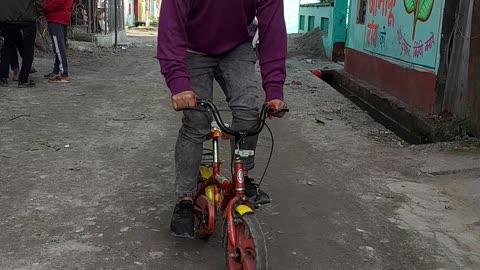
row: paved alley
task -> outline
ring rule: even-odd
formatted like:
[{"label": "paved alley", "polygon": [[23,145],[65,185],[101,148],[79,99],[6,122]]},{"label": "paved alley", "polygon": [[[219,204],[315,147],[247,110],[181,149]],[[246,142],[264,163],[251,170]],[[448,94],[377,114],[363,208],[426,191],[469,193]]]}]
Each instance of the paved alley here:
[{"label": "paved alley", "polygon": [[[170,108],[170,95],[160,74],[156,53],[155,33],[130,32],[133,45],[125,50],[101,49],[90,52],[69,51],[72,82],[68,85],[52,85],[40,78],[44,72],[49,72],[53,62],[50,56],[39,56],[35,61],[37,87],[33,89],[0,88],[0,244],[0,269],[193,269],[200,270],[225,269],[222,242],[218,234],[207,242],[199,240],[187,241],[171,238],[168,229],[174,201],[174,174],[173,149],[182,116]],[[263,187],[275,200],[257,212],[267,239],[271,269],[305,270],[354,269],[423,269],[480,269],[480,143],[472,141],[411,146],[400,139],[328,85],[311,74],[309,70],[328,64],[318,60],[313,64],[299,57],[289,59],[285,98],[292,112],[283,119],[270,121],[276,144],[273,159]],[[252,176],[260,177],[268,157],[271,140],[266,131],[261,135],[257,155],[257,169]],[[225,107],[222,95],[217,91],[217,103]]]}]

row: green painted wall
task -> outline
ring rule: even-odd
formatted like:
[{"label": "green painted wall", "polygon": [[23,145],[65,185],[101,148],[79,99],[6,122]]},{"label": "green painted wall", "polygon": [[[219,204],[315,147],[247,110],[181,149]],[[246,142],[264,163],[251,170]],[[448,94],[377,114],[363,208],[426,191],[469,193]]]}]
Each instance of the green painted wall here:
[{"label": "green painted wall", "polygon": [[444,0],[367,0],[365,23],[361,24],[357,23],[357,17],[360,0],[351,0],[347,47],[353,49],[371,54],[399,65],[423,71],[437,73],[439,65],[441,32],[444,4]]},{"label": "green painted wall", "polygon": [[346,22],[347,20],[346,15],[347,17],[348,0],[336,0],[334,5],[333,14],[333,43],[340,42],[345,42],[347,33],[346,29],[347,25]]},{"label": "green painted wall", "polygon": [[303,7],[301,4],[299,12],[299,17],[303,15],[305,19],[304,29],[299,29],[298,33],[304,33],[308,31],[308,17],[312,15],[315,19],[314,28],[320,28],[322,18],[328,18],[329,21],[327,34],[323,36],[323,42],[325,51],[328,58],[330,59],[332,58],[333,44],[333,34],[334,30],[333,23],[333,6],[317,6],[313,5],[309,6],[304,5]]}]

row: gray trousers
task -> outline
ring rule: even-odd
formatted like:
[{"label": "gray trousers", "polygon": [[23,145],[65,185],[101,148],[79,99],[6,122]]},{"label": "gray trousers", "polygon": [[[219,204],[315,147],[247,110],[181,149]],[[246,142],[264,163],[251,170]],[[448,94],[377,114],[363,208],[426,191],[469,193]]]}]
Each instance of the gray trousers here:
[{"label": "gray trousers", "polygon": [[[258,123],[258,112],[259,108],[258,93],[255,70],[256,57],[251,42],[246,42],[224,55],[214,56],[191,53],[187,53],[186,61],[192,87],[195,94],[199,97],[211,100],[213,99],[213,87],[214,79],[219,83],[225,95],[229,106],[233,112],[232,129],[247,130]],[[195,193],[199,168],[202,157],[203,144],[211,130],[212,114],[206,112],[191,110],[184,111],[183,124],[179,132],[175,150],[176,178],[176,196],[181,197],[192,197]],[[259,136],[253,136],[243,139],[240,145],[241,149],[254,150]],[[251,170],[254,166],[253,157],[245,161],[245,170]],[[232,142],[233,147],[236,142]]]}]

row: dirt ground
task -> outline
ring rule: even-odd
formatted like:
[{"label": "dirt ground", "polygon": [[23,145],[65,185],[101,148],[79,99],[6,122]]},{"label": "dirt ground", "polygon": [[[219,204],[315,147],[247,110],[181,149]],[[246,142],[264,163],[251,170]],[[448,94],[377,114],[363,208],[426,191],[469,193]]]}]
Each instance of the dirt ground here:
[{"label": "dirt ground", "polygon": [[[33,75],[38,84],[35,89],[0,88],[0,269],[225,269],[221,240],[217,234],[207,242],[199,240],[189,241],[174,239],[167,233],[174,199],[174,173],[173,150],[181,116],[170,109],[170,97],[159,71],[154,32],[130,32],[131,46],[125,50],[102,49],[91,52],[69,51],[72,83],[68,85],[52,85],[41,79],[41,74],[49,72],[53,63],[51,56],[37,57],[34,66],[42,72]],[[288,76],[285,92],[291,112],[285,119],[271,121],[276,145],[273,159],[263,187],[275,200],[257,212],[267,239],[271,269],[304,269],[308,270],[339,269],[446,269],[480,269],[480,149],[477,140],[425,145],[409,145],[376,122],[371,117],[325,83],[312,75],[309,70],[332,64],[318,59],[312,64],[297,56],[288,60]],[[263,133],[257,151],[257,169],[252,176],[259,177],[268,157],[270,141],[268,134]],[[224,98],[218,93],[216,102],[222,104]]]}]

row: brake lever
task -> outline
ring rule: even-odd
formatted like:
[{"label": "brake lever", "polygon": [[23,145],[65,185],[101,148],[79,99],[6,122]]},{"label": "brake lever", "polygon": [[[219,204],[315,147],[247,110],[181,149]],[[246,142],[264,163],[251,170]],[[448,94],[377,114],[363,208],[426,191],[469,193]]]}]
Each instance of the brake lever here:
[{"label": "brake lever", "polygon": [[200,98],[197,96],[195,96],[195,107],[201,107],[207,111],[211,111],[211,109],[207,106],[208,100],[206,99]]}]

